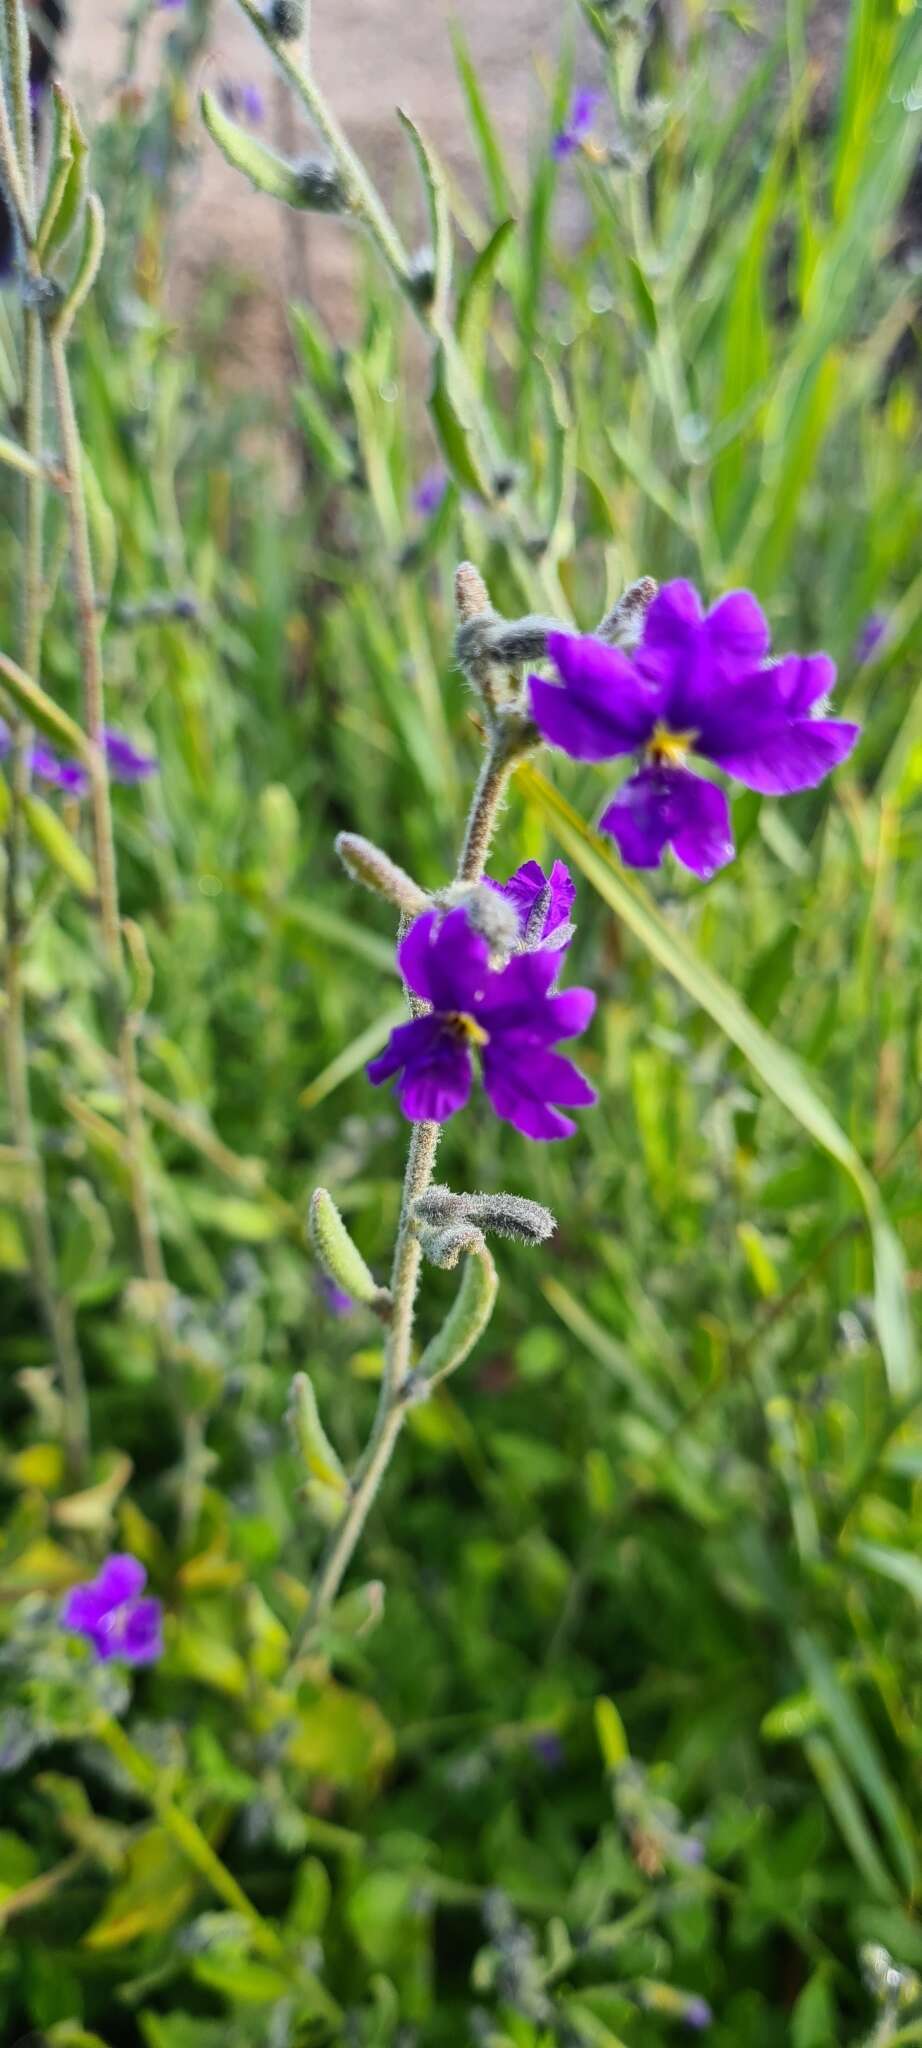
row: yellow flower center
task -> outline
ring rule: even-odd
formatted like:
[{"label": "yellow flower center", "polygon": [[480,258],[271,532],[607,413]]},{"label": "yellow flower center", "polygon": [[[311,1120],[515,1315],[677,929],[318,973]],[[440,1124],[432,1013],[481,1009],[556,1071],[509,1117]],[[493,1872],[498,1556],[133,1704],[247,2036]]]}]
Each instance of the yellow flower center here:
[{"label": "yellow flower center", "polygon": [[475,1047],[481,1047],[489,1043],[489,1034],[471,1014],[462,1012],[446,1013],[443,1020],[446,1028],[452,1035],[461,1041]]},{"label": "yellow flower center", "polygon": [[674,732],[660,720],[656,725],[645,751],[649,761],[657,766],[681,764],[691,749],[697,736],[696,731]]}]

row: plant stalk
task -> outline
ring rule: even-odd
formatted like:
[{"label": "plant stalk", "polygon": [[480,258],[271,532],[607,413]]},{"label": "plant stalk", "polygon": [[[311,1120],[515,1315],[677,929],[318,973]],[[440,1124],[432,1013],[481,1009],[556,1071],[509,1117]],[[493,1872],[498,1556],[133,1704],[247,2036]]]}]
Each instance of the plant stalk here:
[{"label": "plant stalk", "polygon": [[[24,1202],[34,1294],[54,1353],[63,1396],[65,1453],[71,1478],[79,1482],[86,1474],[90,1440],[86,1386],[71,1303],[59,1290],[44,1163],[37,1145],[32,1113],[25,1017],[24,954],[28,917],[24,894],[24,800],[29,790],[31,731],[28,721],[20,714],[13,724],[6,878],[5,1061],[13,1139],[29,1164]],[[20,636],[23,668],[37,683],[40,679],[44,603],[43,572],[44,467],[43,446],[44,349],[41,316],[35,307],[23,311],[23,448],[31,467],[24,477],[24,528]],[[29,40],[23,0],[4,0],[12,115],[10,120],[5,82],[0,82],[0,164],[19,219],[27,269],[37,278],[38,266],[31,242],[36,214],[36,178],[29,85]]]}]

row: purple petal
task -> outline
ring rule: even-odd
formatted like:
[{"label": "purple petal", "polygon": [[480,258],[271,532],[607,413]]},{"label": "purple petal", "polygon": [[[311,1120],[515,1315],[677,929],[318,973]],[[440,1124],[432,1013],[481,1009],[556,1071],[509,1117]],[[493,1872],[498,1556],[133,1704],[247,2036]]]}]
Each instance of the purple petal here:
[{"label": "purple petal", "polygon": [[80,762],[59,758],[53,751],[39,742],[30,751],[30,765],[33,773],[38,779],[62,790],[79,796],[85,794],[89,786],[89,776]]},{"label": "purple petal", "polygon": [[102,1605],[109,1607],[119,1606],[129,1600],[136,1598],[146,1584],[147,1574],[145,1567],[130,1554],[116,1553],[109,1557],[102,1567],[94,1583]]},{"label": "purple petal", "polygon": [[665,848],[670,844],[677,858],[701,879],[707,879],[734,857],[734,847],[727,800],[723,790],[686,770],[677,768],[645,768],[629,779],[603,815],[599,826],[614,837],[625,864],[638,868],[658,868]]},{"label": "purple petal", "polygon": [[158,771],[157,758],[141,753],[125,735],[113,728],[106,728],[104,735],[105,747],[108,764],[115,780],[128,784],[134,784],[149,777]]},{"label": "purple petal", "polygon": [[888,621],[885,614],[878,612],[872,612],[863,623],[856,640],[852,658],[857,665],[861,665],[869,660],[887,633]]},{"label": "purple petal", "polygon": [[596,996],[592,990],[584,987],[573,987],[550,997],[544,1008],[549,1034],[547,1042],[554,1043],[581,1034],[588,1026],[596,1009]]},{"label": "purple petal", "polygon": [[377,1084],[402,1071],[397,1092],[403,1113],[412,1121],[444,1121],[466,1104],[471,1088],[471,1061],[467,1044],[447,1030],[438,1014],[414,1020],[395,1029],[383,1054],[369,1065],[367,1072],[373,1083]]},{"label": "purple petal", "polygon": [[806,714],[821,699],[831,695],[836,683],[836,667],[830,657],[822,652],[806,656],[795,654],[785,657],[765,672],[773,680],[788,714],[792,716]]},{"label": "purple petal", "polygon": [[524,934],[540,899],[548,891],[548,900],[540,938],[544,939],[568,921],[576,893],[576,887],[565,865],[558,859],[547,877],[537,861],[531,860],[521,865],[504,884],[487,878],[488,885],[513,905],[518,916],[520,931]]},{"label": "purple petal", "polygon": [[670,668],[676,656],[684,653],[702,621],[702,607],[696,590],[687,580],[677,579],[662,586],[646,612],[638,655],[644,656],[644,672],[660,675],[659,663],[666,657]]},{"label": "purple petal", "polygon": [[840,721],[808,718],[795,719],[761,738],[749,747],[709,749],[710,759],[750,789],[766,795],[790,794],[817,785],[851,753],[860,734],[861,726]]},{"label": "purple petal", "polygon": [[487,940],[470,925],[465,910],[459,907],[444,916],[437,910],[424,913],[414,924],[401,943],[398,953],[398,962],[406,983],[417,996],[430,1002],[439,1011],[469,1010],[474,1006],[475,994],[484,984],[489,972],[489,948]]},{"label": "purple petal", "polygon": [[78,1633],[92,1635],[98,1627],[105,1607],[95,1581],[75,1587],[67,1596],[61,1610],[61,1623],[65,1629]]},{"label": "purple petal", "polygon": [[753,595],[743,589],[726,594],[709,612],[704,622],[704,633],[712,658],[725,674],[734,674],[753,668],[764,659],[770,644],[770,632],[765,616]]},{"label": "purple petal", "polygon": [[421,516],[428,516],[436,511],[444,499],[448,486],[448,478],[444,471],[437,469],[429,471],[423,476],[413,492],[411,501],[414,510]]},{"label": "purple petal", "polygon": [[493,1041],[484,1049],[483,1062],[484,1087],[496,1114],[533,1140],[555,1140],[572,1135],[576,1128],[572,1120],[559,1114],[552,1104],[559,1101],[586,1106],[595,1100],[595,1093],[569,1060],[551,1052],[534,1052],[527,1060]]},{"label": "purple petal", "polygon": [[129,1663],[138,1666],[156,1661],[163,1654],[162,1611],[161,1602],[153,1597],[133,1602],[126,1610],[119,1636],[119,1654]]},{"label": "purple petal", "polygon": [[657,693],[639,676],[626,655],[593,637],[554,633],[548,637],[548,652],[567,688],[562,690],[534,675],[528,678],[533,714],[544,739],[578,759],[601,760],[633,752],[651,735],[660,709]]},{"label": "purple petal", "polygon": [[438,1016],[428,1015],[395,1027],[383,1052],[368,1064],[366,1072],[373,1085],[379,1085],[389,1079],[408,1063],[426,1056],[439,1036],[443,1027]]},{"label": "purple petal", "polygon": [[503,968],[490,974],[473,1012],[492,1036],[513,1030],[531,1034],[539,1025],[549,991],[560,969],[560,956],[555,950],[544,949],[514,956]]},{"label": "purple petal", "polygon": [[551,155],[560,162],[575,153],[579,146],[579,141],[567,128],[560,131],[554,136],[551,147]]},{"label": "purple petal", "polygon": [[603,95],[599,91],[588,88],[579,88],[574,95],[571,106],[568,125],[571,132],[578,137],[584,137],[591,128],[595,115],[596,109],[603,99]]},{"label": "purple petal", "polygon": [[11,750],[13,744],[11,731],[6,721],[0,718],[0,759],[5,758]]}]

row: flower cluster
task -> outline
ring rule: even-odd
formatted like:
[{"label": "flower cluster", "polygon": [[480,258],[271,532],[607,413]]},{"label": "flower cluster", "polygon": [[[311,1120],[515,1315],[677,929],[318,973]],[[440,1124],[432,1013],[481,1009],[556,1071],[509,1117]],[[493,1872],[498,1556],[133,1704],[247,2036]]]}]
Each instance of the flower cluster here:
[{"label": "flower cluster", "polygon": [[161,1602],[153,1597],[142,1597],[147,1575],[144,1566],[130,1554],[115,1553],[108,1558],[95,1579],[75,1588],[67,1597],[61,1615],[62,1627],[88,1641],[100,1663],[118,1659],[138,1667],[156,1661],[163,1651]]},{"label": "flower cluster", "polygon": [[601,829],[613,837],[626,864],[639,868],[657,868],[667,846],[696,876],[707,880],[735,854],[727,797],[723,788],[685,766],[692,753],[753,790],[767,795],[787,794],[815,786],[852,751],[861,728],[825,715],[836,669],[826,654],[792,655],[768,663],[769,628],[757,601],[746,591],[730,592],[704,616],[697,593],[685,580],[665,585],[649,608],[639,644],[629,655],[595,637],[552,633],[547,646],[560,682],[530,677],[531,706],[541,737],[577,759],[599,761],[625,755],[640,763],[601,816]]},{"label": "flower cluster", "polygon": [[[29,759],[30,770],[37,780],[75,797],[85,796],[89,787],[89,773],[80,761],[58,755],[44,743],[37,743],[30,748]],[[105,728],[104,745],[110,775],[114,781],[127,785],[135,785],[156,773],[158,766],[156,758],[141,752],[127,736],[113,728]],[[4,722],[0,720],[0,759],[8,754],[12,744],[11,732]]]}]

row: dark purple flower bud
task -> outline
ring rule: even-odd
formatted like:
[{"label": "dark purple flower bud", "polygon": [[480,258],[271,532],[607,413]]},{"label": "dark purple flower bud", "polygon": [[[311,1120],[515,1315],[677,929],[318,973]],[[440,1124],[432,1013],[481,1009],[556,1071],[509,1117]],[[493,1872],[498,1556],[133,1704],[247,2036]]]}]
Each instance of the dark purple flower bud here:
[{"label": "dark purple flower bud", "polygon": [[859,631],[853,652],[853,660],[856,665],[861,665],[868,661],[886,636],[889,621],[884,613],[872,612],[863,623]]},{"label": "dark purple flower bud", "polygon": [[[521,936],[536,946],[548,940],[558,929],[568,924],[576,892],[575,885],[564,863],[555,861],[549,875],[545,875],[538,862],[533,860],[524,863],[504,884],[486,878],[487,885],[512,904],[517,914]],[[534,931],[532,927],[536,913],[540,913],[540,930]]]},{"label": "dark purple flower bud", "polygon": [[584,146],[591,134],[595,111],[603,96],[598,92],[583,87],[574,94],[566,123],[552,140],[552,155],[559,160],[563,160]]},{"label": "dark purple flower bud", "polygon": [[155,757],[141,753],[124,734],[115,729],[106,727],[104,735],[106,756],[113,779],[124,784],[132,785],[147,779],[158,771],[158,763]]},{"label": "dark purple flower bud", "polygon": [[428,517],[436,511],[444,498],[448,483],[448,479],[444,472],[438,469],[432,469],[425,474],[413,492],[411,501],[414,510],[422,517]]},{"label": "dark purple flower bud", "polygon": [[430,1005],[428,1012],[395,1029],[383,1054],[367,1067],[374,1085],[399,1075],[397,1092],[402,1110],[410,1120],[444,1122],[467,1103],[472,1083],[474,1054],[479,1057],[485,1091],[496,1114],[531,1139],[549,1140],[571,1136],[576,1127],[559,1109],[594,1103],[596,1094],[572,1063],[553,1048],[586,1028],[595,1008],[595,995],[583,987],[555,993],[554,984],[560,965],[559,951],[549,948],[518,954],[500,968],[491,967],[489,941],[473,928],[463,907],[442,916],[436,909],[417,919],[399,946],[398,961],[405,982],[416,996]]},{"label": "dark purple flower bud", "polygon": [[89,1641],[99,1662],[119,1659],[136,1666],[155,1662],[163,1653],[161,1601],[141,1597],[147,1576],[144,1566],[130,1554],[114,1554],[106,1561],[95,1579],[76,1588],[68,1595],[61,1612],[61,1626]]},{"label": "dark purple flower bud", "polygon": [[40,743],[31,748],[30,759],[31,770],[37,779],[59,789],[63,792],[78,797],[85,795],[89,787],[88,772],[81,763],[74,760],[60,758],[49,748]]},{"label": "dark purple flower bud", "polygon": [[578,759],[597,760],[633,755],[640,764],[602,815],[601,829],[612,835],[627,866],[657,868],[667,847],[698,877],[706,880],[735,855],[727,797],[717,784],[691,772],[684,763],[692,752],[759,794],[783,795],[815,786],[851,753],[861,728],[824,715],[837,672],[826,654],[792,655],[768,664],[769,629],[757,601],[746,590],[728,593],[704,616],[696,590],[683,580],[663,586],[646,613],[641,641],[630,655],[591,636],[550,634],[547,648],[564,688],[533,675],[530,680],[532,711],[543,738]]}]

